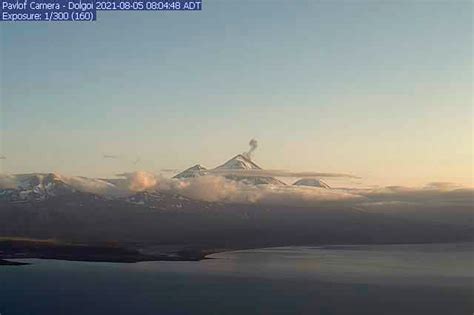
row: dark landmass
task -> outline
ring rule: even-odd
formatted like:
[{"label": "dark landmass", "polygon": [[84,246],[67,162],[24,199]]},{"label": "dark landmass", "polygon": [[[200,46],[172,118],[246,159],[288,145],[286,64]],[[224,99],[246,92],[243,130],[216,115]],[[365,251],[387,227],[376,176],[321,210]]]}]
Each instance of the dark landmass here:
[{"label": "dark landmass", "polygon": [[[232,204],[194,200],[177,195],[143,192],[124,199],[109,199],[92,194],[76,192],[40,201],[18,202],[0,201],[0,236],[8,237],[0,241],[0,259],[36,258],[90,261],[127,262],[152,261],[199,261],[209,254],[221,251],[281,246],[426,243],[451,242],[465,242],[474,240],[474,230],[471,218],[472,209],[465,209],[461,213],[464,220],[450,221],[439,216],[431,215],[425,209],[423,217],[399,215],[395,212],[388,214],[342,204],[310,207],[298,207],[250,204]],[[445,209],[446,213],[454,211],[459,209]],[[57,241],[37,241],[46,239]]]},{"label": "dark landmass", "polygon": [[197,261],[205,258],[205,253],[195,250],[182,250],[160,254],[145,254],[135,249],[130,249],[114,245],[101,245],[75,244],[49,240],[19,239],[9,239],[5,238],[0,240],[0,265],[22,265],[26,263],[8,261],[4,259],[31,259],[31,258],[64,260],[75,261],[108,262],[133,263],[143,261]]},{"label": "dark landmass", "polygon": [[29,263],[20,262],[12,261],[11,261],[0,259],[0,266],[14,266],[29,265]]}]

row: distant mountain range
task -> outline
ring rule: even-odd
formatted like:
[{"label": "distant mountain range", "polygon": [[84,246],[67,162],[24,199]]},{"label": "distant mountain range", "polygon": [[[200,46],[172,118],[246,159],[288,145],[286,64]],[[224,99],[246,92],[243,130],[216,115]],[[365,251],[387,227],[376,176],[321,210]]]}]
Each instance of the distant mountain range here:
[{"label": "distant mountain range", "polygon": [[42,201],[52,197],[59,196],[76,192],[76,189],[64,182],[59,175],[51,173],[45,174],[24,174],[15,176],[17,186],[14,188],[10,188],[0,189],[0,200],[13,202],[28,201]]},{"label": "distant mountain range", "polygon": [[[155,189],[127,194],[103,194],[98,192],[115,192],[122,183],[119,179],[94,179],[82,177],[69,177],[51,173],[35,173],[37,174],[3,175],[0,190],[0,236],[15,236],[80,241],[114,241],[150,245],[209,248],[243,248],[288,245],[376,243],[397,243],[459,241],[472,240],[473,230],[470,224],[451,225],[427,220],[367,211],[362,207],[347,206],[340,204],[301,207],[252,203],[243,204],[199,201],[175,193],[159,191]],[[214,170],[229,179],[250,185],[274,185],[279,187],[286,184],[275,178],[266,176],[253,176],[225,175],[226,170],[261,170],[260,166],[243,155],[238,155],[221,165],[210,170],[198,164],[175,176],[176,182],[210,174]],[[293,185],[318,187],[322,192],[330,187],[320,179],[301,179]],[[94,192],[89,191],[86,187],[94,187]]]},{"label": "distant mountain range", "polygon": [[[213,169],[208,169],[199,164],[189,168],[175,176],[176,179],[187,179],[209,174],[214,174],[221,175],[228,179],[250,185],[287,185],[282,181],[270,176],[248,176],[236,174],[240,170],[263,170],[263,168],[258,165],[248,157],[243,154],[238,154],[223,164]],[[317,186],[315,187],[330,188],[326,184],[325,186]],[[308,181],[306,186],[312,186]],[[313,180],[318,181],[318,178]]]},{"label": "distant mountain range", "polygon": [[[4,176],[3,181],[11,184],[0,186],[0,200],[11,202],[36,202],[43,201],[50,198],[80,192],[90,192],[86,187],[94,187],[95,191],[102,191],[107,192],[118,190],[121,179],[97,179],[82,177],[77,177],[65,176],[53,173],[34,173],[30,174],[23,174]],[[273,185],[282,186],[287,185],[279,179],[269,176],[245,176],[237,174],[239,170],[263,170],[261,167],[244,155],[239,154],[234,157],[223,164],[213,169],[208,169],[199,164],[193,166],[172,177],[177,180],[186,180],[210,174],[216,175],[221,175],[227,179],[250,185]],[[310,186],[329,189],[331,188],[320,179],[312,178],[307,178],[296,181],[293,185],[302,186]]]}]

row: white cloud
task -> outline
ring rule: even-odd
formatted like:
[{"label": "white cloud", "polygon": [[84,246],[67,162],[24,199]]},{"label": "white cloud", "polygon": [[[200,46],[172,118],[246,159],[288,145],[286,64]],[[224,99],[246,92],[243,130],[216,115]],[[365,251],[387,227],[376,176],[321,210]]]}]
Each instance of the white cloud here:
[{"label": "white cloud", "polygon": [[[433,206],[455,206],[474,207],[474,189],[450,183],[431,183],[423,187],[415,187],[393,186],[370,189],[327,189],[315,187],[296,186],[250,185],[226,179],[221,176],[209,175],[183,180],[164,178],[144,171],[120,174],[114,179],[93,179],[82,177],[57,176],[67,184],[78,190],[108,196],[115,196],[131,194],[139,191],[150,190],[179,194],[194,199],[211,202],[238,203],[251,203],[271,205],[300,206],[308,207],[325,205],[329,206],[346,205],[359,207],[388,206],[418,205],[422,207]],[[0,175],[0,188],[16,188],[27,175]]]}]

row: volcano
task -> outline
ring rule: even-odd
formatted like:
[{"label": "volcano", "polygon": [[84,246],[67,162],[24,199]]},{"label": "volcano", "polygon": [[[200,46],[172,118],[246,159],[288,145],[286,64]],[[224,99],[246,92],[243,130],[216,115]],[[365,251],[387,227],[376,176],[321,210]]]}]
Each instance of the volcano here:
[{"label": "volcano", "polygon": [[[187,179],[215,173],[217,175],[221,175],[227,179],[240,182],[251,185],[271,184],[274,185],[286,185],[285,183],[273,177],[265,176],[258,176],[240,175],[238,174],[239,170],[245,171],[252,170],[264,170],[249,158],[243,154],[238,154],[223,164],[213,169],[208,169],[201,165],[197,164],[189,168],[174,176],[175,179]],[[227,170],[230,174],[226,174]]]},{"label": "volcano", "polygon": [[300,186],[306,186],[317,187],[321,188],[330,189],[331,187],[323,181],[319,179],[313,178],[303,178],[305,179],[301,179],[295,182],[293,185]]},{"label": "volcano", "polygon": [[[223,164],[213,169],[219,173],[225,173],[226,170],[231,171],[234,173],[239,170],[261,170],[263,169],[247,157],[241,154],[239,154],[234,157]],[[236,181],[242,182],[246,184],[258,185],[263,184],[282,185],[286,185],[285,183],[273,177],[263,176],[244,176],[233,174],[224,175],[225,178]]]},{"label": "volcano", "polygon": [[180,179],[194,178],[200,176],[205,175],[207,170],[208,169],[199,164],[197,164],[189,168],[174,176],[173,178]]},{"label": "volcano", "polygon": [[34,173],[32,174],[23,174],[10,176],[11,181],[15,183],[16,187],[9,189],[2,189],[0,192],[0,199],[12,201],[41,201],[55,196],[59,196],[75,192],[77,190],[66,183],[60,175],[52,173]]}]

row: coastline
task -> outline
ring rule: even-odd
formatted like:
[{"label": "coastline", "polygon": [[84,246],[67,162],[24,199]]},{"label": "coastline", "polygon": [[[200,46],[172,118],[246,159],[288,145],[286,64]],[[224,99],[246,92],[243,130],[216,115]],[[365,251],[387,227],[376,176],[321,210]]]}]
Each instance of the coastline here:
[{"label": "coastline", "polygon": [[[276,248],[290,246],[302,246],[301,244],[297,245],[264,246],[260,247],[249,246],[222,248],[214,248],[202,246],[192,248],[176,246],[169,247],[163,246],[139,248],[138,246],[111,244],[99,244],[69,243],[60,241],[17,238],[0,238],[0,266],[16,266],[29,265],[31,264],[19,261],[11,261],[18,259],[45,259],[71,261],[94,262],[127,263],[132,263],[158,261],[199,261],[209,259],[216,259],[210,255],[226,252],[257,249]],[[324,249],[343,249],[348,247],[352,249],[357,248],[357,246],[378,245],[413,245],[421,243],[415,242],[413,243],[385,243],[381,244],[377,243],[363,244],[313,244],[304,246],[317,247]]]},{"label": "coastline", "polygon": [[210,259],[205,256],[216,252],[212,251],[191,249],[179,249],[174,251],[153,253],[144,253],[139,250],[118,245],[77,244],[61,242],[53,240],[15,239],[0,239],[0,265],[18,266],[28,264],[20,262],[10,261],[13,259],[47,259],[71,261],[103,262],[132,263],[148,261],[197,261],[205,259]]},{"label": "coastline", "polygon": [[17,266],[30,265],[30,263],[21,262],[13,261],[8,260],[0,259],[0,266]]}]

